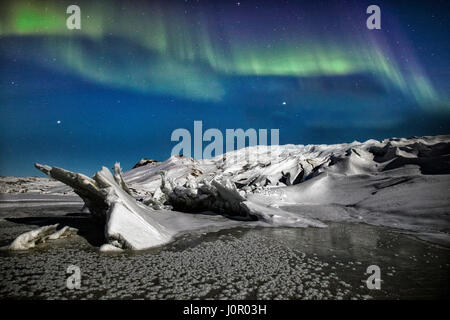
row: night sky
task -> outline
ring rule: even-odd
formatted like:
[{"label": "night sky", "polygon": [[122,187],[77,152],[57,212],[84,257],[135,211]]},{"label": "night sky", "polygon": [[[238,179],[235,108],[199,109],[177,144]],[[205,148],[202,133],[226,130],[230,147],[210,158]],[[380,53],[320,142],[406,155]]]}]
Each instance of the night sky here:
[{"label": "night sky", "polygon": [[[127,170],[143,157],[165,161],[176,143],[170,141],[171,132],[179,127],[193,131],[193,120],[202,120],[204,129],[248,128],[280,130],[280,144],[326,144],[389,138],[450,133],[450,90],[449,1],[319,1],[245,1],[108,1],[1,1],[0,8],[0,175],[39,175],[32,163],[39,162],[93,175],[103,165],[111,167],[116,160]],[[66,25],[66,7],[75,3],[81,7],[81,30],[67,30]],[[368,30],[366,9],[371,3],[381,7],[381,30]]]}]

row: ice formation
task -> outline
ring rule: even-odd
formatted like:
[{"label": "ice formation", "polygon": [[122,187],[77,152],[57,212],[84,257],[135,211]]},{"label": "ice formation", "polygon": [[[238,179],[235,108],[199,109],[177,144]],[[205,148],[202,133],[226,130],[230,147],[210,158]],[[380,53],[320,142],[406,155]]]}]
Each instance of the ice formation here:
[{"label": "ice formation", "polygon": [[72,235],[77,233],[77,229],[66,226],[57,231],[58,223],[53,225],[45,226],[22,234],[13,241],[11,245],[7,246],[9,250],[26,250],[32,248],[36,246],[36,244],[43,243],[49,240],[54,240],[71,236]]},{"label": "ice formation", "polygon": [[167,243],[176,234],[183,231],[197,229],[211,224],[210,220],[195,217],[191,213],[210,211],[232,218],[247,221],[259,221],[271,226],[324,227],[326,221],[355,221],[398,228],[435,242],[450,243],[448,214],[450,210],[450,136],[395,138],[380,141],[373,140],[333,145],[309,145],[257,146],[226,153],[212,159],[198,160],[181,156],[174,156],[163,162],[146,159],[139,161],[133,169],[122,174],[120,167],[117,163],[112,174],[105,166],[91,178],[59,168],[36,164],[39,170],[71,187],[84,201],[92,215],[105,224],[105,236],[107,243],[102,249],[143,249]]},{"label": "ice formation", "polygon": [[[282,219],[270,209],[250,203],[228,179],[221,184],[217,180],[196,182],[191,179],[182,185],[174,185],[171,180],[166,180],[164,172],[160,174],[161,181],[158,191],[141,202],[136,200],[124,181],[119,164],[115,164],[113,175],[105,166],[91,178],[81,174],[70,172],[60,168],[37,164],[35,166],[44,173],[72,187],[75,193],[79,195],[84,201],[89,210],[97,220],[105,223],[105,237],[108,243],[102,247],[102,251],[111,251],[117,249],[132,249],[136,250],[148,248],[168,243],[177,232],[203,227],[188,219],[184,220],[186,224],[183,230],[160,216],[162,211],[166,215],[171,215],[168,209],[174,208],[180,210],[191,212],[213,211],[234,216],[246,220],[259,220],[276,223],[283,224]],[[325,225],[312,219],[300,218],[286,212],[286,225],[325,227]]]}]

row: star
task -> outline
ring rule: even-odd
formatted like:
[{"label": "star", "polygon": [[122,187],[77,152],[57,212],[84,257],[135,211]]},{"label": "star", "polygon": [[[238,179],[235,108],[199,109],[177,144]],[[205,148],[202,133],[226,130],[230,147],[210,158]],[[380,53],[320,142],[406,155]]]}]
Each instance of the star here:
[{"label": "star", "polygon": [[285,100],[284,102],[283,100],[282,105],[286,105],[287,104]]},{"label": "star", "polygon": [[57,124],[61,124],[61,121],[59,120],[57,120]]}]

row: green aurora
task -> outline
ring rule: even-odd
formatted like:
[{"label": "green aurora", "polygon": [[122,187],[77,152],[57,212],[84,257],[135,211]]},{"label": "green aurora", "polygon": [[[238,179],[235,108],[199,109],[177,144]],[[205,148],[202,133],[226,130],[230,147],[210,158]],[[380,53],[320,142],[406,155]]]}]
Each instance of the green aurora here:
[{"label": "green aurora", "polygon": [[[0,33],[3,38],[20,37],[39,38],[41,51],[59,63],[51,64],[40,61],[33,61],[60,70],[67,69],[82,77],[114,87],[125,87],[139,91],[158,93],[203,100],[220,100],[226,91],[222,82],[224,76],[266,76],[295,77],[299,79],[332,76],[346,76],[354,74],[371,74],[388,90],[395,88],[421,105],[433,105],[444,98],[436,89],[410,49],[407,49],[407,64],[401,62],[397,52],[386,39],[363,30],[358,34],[345,29],[350,24],[342,23],[333,31],[319,34],[315,31],[316,17],[304,19],[297,25],[270,33],[271,24],[251,33],[242,21],[241,29],[212,13],[220,7],[210,4],[195,10],[187,10],[183,4],[166,6],[161,3],[138,3],[124,7],[118,2],[81,2],[82,30],[69,30],[64,26],[67,18],[65,3],[50,1],[31,2],[23,1],[8,1],[2,14]],[[127,51],[123,48],[115,48],[113,52],[108,44],[112,38],[129,43],[135,50]]]}]

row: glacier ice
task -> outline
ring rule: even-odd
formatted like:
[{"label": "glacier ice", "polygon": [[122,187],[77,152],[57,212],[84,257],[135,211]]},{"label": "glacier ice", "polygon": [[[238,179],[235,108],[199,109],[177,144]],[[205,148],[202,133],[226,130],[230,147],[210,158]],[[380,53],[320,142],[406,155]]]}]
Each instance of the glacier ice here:
[{"label": "glacier ice", "polygon": [[228,225],[234,225],[238,222],[247,224],[257,221],[269,226],[324,227],[326,221],[353,221],[393,227],[422,236],[428,240],[450,243],[448,213],[450,209],[449,193],[450,189],[450,136],[427,136],[429,137],[394,138],[381,141],[373,140],[331,145],[310,145],[256,146],[230,152],[211,159],[198,160],[181,156],[174,156],[163,162],[143,159],[129,171],[122,173],[119,164],[115,164],[112,174],[105,166],[91,178],[59,168],[39,164],[35,165],[39,170],[71,187],[84,201],[91,214],[105,225],[105,236],[107,243],[102,247],[103,251],[121,249],[144,249],[169,242],[177,233],[227,223],[214,221],[209,217],[193,213],[210,212],[233,218]]}]

